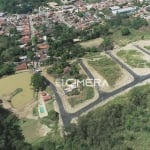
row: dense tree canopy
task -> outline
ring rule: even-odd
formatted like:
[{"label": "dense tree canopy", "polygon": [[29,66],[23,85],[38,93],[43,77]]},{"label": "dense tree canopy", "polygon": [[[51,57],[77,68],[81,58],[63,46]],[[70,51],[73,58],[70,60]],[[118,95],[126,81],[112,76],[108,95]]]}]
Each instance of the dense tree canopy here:
[{"label": "dense tree canopy", "polygon": [[40,6],[46,2],[48,1],[46,0],[35,0],[37,1],[33,0],[25,0],[27,1],[21,0],[0,0],[0,8],[2,11],[6,11],[10,13],[26,13],[30,12],[35,8],[39,7]]},{"label": "dense tree canopy", "polygon": [[31,146],[28,144],[24,142],[24,138],[21,132],[19,125],[18,126],[18,121],[17,117],[10,112],[0,107],[0,150],[32,150]]},{"label": "dense tree canopy", "polygon": [[35,73],[31,78],[31,84],[33,87],[35,91],[44,90],[46,88],[46,84],[45,79],[40,73]]}]

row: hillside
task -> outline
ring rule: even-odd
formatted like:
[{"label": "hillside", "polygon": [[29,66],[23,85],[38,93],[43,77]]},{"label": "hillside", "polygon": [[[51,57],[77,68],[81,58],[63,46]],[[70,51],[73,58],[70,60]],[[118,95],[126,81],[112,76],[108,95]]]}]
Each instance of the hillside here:
[{"label": "hillside", "polygon": [[[59,138],[55,139],[49,135],[43,140],[36,142],[39,144],[34,145],[33,149],[38,150],[49,150],[49,146],[53,150],[57,149],[58,150],[109,150],[149,150],[150,144],[150,88],[149,84],[144,86],[140,86],[135,88],[125,95],[118,97],[113,101],[103,107],[99,108],[85,116],[80,118],[79,121],[78,126],[72,125],[66,129],[68,131],[68,135],[63,139]],[[20,129],[17,125],[17,118],[12,115],[7,111],[1,108],[0,109],[0,119],[1,117],[0,128],[3,130],[0,130],[0,150],[5,148],[5,150],[10,149],[12,150],[17,148],[22,145],[26,150],[31,148],[30,146],[24,143],[24,139],[20,133]],[[20,144],[17,142],[21,142]]]}]

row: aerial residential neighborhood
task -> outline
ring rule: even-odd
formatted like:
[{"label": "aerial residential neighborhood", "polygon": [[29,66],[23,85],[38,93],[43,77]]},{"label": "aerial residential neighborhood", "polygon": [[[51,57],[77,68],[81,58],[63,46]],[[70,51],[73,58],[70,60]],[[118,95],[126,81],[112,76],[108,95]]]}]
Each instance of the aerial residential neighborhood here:
[{"label": "aerial residential neighborhood", "polygon": [[150,124],[150,31],[150,0],[37,0],[36,2],[33,0],[0,0],[0,121],[0,150],[149,150],[150,144],[149,130]]}]

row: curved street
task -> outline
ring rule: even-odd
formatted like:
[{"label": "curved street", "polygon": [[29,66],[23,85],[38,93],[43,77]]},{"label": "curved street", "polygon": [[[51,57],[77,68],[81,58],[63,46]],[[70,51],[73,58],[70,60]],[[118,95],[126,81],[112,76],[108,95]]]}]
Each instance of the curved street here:
[{"label": "curved street", "polygon": [[[74,113],[68,113],[64,108],[63,103],[61,97],[58,93],[56,88],[54,84],[52,84],[47,78],[46,80],[49,85],[49,86],[53,91],[55,93],[56,99],[59,109],[60,115],[62,119],[65,128],[70,123],[72,119],[77,118],[84,113],[88,112],[90,110],[94,107],[101,103],[103,101],[105,101],[110,98],[130,88],[135,86],[140,83],[148,79],[150,79],[150,74],[142,76],[140,76],[133,72],[126,64],[122,62],[114,56],[111,52],[107,52],[108,55],[114,60],[123,68],[129,72],[134,78],[135,79],[131,82],[111,92],[107,92],[99,91],[99,97],[93,102],[92,102],[88,105],[82,108]],[[79,62],[82,68],[83,68],[87,75],[90,79],[95,79],[90,71],[82,61],[80,58]],[[99,86],[97,84],[96,86],[97,90],[99,90]]]}]

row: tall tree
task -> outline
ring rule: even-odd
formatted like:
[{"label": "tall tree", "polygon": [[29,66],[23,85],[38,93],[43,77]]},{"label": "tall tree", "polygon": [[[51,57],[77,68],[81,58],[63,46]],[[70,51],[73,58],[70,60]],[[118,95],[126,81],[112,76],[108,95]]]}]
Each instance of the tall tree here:
[{"label": "tall tree", "polygon": [[39,92],[40,90],[44,90],[46,87],[47,86],[44,78],[40,73],[35,73],[31,78],[31,84],[33,87],[34,91]]}]

